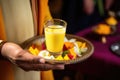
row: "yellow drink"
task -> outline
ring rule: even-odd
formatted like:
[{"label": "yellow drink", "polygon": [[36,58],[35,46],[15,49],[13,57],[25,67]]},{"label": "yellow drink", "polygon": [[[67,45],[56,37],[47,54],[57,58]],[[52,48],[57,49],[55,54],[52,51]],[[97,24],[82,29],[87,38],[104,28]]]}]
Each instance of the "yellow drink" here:
[{"label": "yellow drink", "polygon": [[47,50],[54,53],[58,53],[61,52],[63,47],[65,34],[66,30],[66,27],[64,27],[60,25],[51,25],[45,28],[45,37]]}]

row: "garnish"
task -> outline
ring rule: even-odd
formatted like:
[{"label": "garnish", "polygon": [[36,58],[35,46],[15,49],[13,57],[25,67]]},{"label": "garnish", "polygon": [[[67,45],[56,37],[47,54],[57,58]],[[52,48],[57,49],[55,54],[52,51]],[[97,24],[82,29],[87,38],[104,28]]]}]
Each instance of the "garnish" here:
[{"label": "garnish", "polygon": [[88,47],[87,48],[86,42],[77,41],[76,39],[72,39],[68,40],[69,39],[65,38],[64,47],[63,45],[63,50],[62,54],[56,57],[55,57],[49,53],[46,49],[45,42],[42,42],[41,46],[42,47],[38,49],[35,45],[36,44],[32,44],[28,49],[29,52],[34,55],[39,56],[40,56],[46,59],[59,60],[70,60],[78,58],[76,57],[81,57],[83,53],[87,51]]}]

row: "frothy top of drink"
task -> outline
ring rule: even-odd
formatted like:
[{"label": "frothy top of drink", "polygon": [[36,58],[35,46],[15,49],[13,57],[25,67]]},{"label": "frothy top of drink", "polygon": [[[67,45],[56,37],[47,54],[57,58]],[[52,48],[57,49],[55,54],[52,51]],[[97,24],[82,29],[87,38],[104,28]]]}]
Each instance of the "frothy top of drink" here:
[{"label": "frothy top of drink", "polygon": [[54,33],[65,33],[66,28],[60,25],[51,25],[45,28],[45,32]]}]

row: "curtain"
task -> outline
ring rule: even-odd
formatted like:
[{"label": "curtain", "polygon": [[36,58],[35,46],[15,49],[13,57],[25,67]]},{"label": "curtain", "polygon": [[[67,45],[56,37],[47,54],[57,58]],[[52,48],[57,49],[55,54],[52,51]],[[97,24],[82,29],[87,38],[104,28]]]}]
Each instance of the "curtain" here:
[{"label": "curtain", "polygon": [[6,36],[4,27],[4,23],[2,14],[1,5],[0,8],[0,39],[5,40],[6,40]]}]

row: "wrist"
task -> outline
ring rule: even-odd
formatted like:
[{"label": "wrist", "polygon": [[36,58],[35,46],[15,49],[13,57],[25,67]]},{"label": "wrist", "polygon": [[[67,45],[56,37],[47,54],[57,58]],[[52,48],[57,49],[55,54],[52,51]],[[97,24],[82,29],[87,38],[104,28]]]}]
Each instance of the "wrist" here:
[{"label": "wrist", "polygon": [[2,51],[3,46],[7,41],[0,40],[0,59],[5,59],[3,55],[1,54],[3,54]]}]

